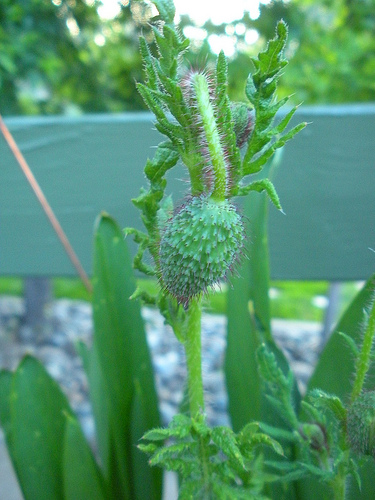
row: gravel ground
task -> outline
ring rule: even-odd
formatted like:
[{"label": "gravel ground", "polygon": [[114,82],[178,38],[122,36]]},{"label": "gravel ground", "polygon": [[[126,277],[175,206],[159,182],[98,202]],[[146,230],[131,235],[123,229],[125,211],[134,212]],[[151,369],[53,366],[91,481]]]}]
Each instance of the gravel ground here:
[{"label": "gravel ground", "polygon": [[[81,361],[76,353],[75,344],[78,340],[91,344],[93,326],[91,305],[86,302],[63,299],[54,301],[46,312],[47,328],[42,334],[31,330],[23,324],[25,309],[23,298],[0,296],[0,368],[15,369],[19,362],[26,353],[33,354],[41,360],[51,375],[57,380],[68,397],[71,405],[81,422],[84,431],[89,441],[94,443],[94,425],[88,393],[88,385]],[[186,373],[183,349],[176,339],[170,327],[164,325],[163,319],[157,311],[144,307],[142,314],[145,321],[148,341],[152,356],[163,424],[167,424],[177,411],[183,396],[183,390]],[[202,349],[207,418],[211,425],[228,425],[227,400],[224,381],[223,366],[226,343],[226,320],[225,316],[204,314],[202,321]],[[276,342],[281,346],[295,373],[300,389],[304,391],[308,380],[317,361],[321,328],[320,324],[294,321],[274,320],[272,325]],[[3,435],[0,428],[0,498],[6,500],[22,500],[22,495],[20,491],[5,447]],[[177,481],[174,473],[167,473],[164,478],[164,493],[163,500],[175,500],[177,496]]]},{"label": "gravel ground", "polygon": [[[43,336],[31,331],[23,324],[24,310],[23,298],[0,296],[0,368],[14,369],[25,354],[30,353],[38,357],[46,367],[49,372],[61,385],[82,423],[85,432],[89,439],[94,438],[94,427],[88,395],[88,386],[82,363],[75,350],[75,343],[79,340],[90,343],[92,335],[92,316],[91,305],[87,302],[62,299],[52,302],[46,314],[48,319],[47,324],[50,331]],[[167,424],[176,412],[182,399],[186,373],[183,349],[174,336],[170,327],[164,325],[163,319],[158,312],[149,308],[144,308],[142,312],[145,322],[148,341],[151,350],[163,423]],[[226,410],[227,402],[223,372],[223,365],[226,342],[226,320],[225,316],[204,314],[202,322],[202,338],[203,372],[207,405],[207,418],[211,425],[228,425],[229,421]],[[320,324],[306,322],[275,320],[273,324],[275,338],[291,363],[301,389],[303,391],[317,360],[320,337]]]}]

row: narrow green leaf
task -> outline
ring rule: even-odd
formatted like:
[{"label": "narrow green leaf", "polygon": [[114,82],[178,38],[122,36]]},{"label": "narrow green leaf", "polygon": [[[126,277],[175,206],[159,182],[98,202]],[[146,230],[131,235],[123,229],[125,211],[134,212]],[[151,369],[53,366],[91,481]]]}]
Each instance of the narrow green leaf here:
[{"label": "narrow green leaf", "polygon": [[[262,391],[262,385],[257,368],[257,363],[255,354],[262,341],[266,341],[268,347],[274,354],[284,373],[288,373],[289,367],[284,355],[276,345],[271,334],[269,291],[269,257],[267,224],[269,203],[265,193],[255,193],[245,198],[244,213],[248,220],[247,231],[249,240],[246,246],[246,250],[248,258],[241,267],[239,271],[240,278],[232,279],[232,287],[228,292],[228,321],[227,348],[225,362],[225,373],[228,392],[228,407],[233,429],[237,432],[251,420],[264,421],[272,425],[286,428],[284,424],[271,408]],[[298,407],[300,398],[295,381],[293,387],[293,396],[294,404]],[[277,156],[273,165],[269,164],[262,175],[272,179],[271,166],[276,167]],[[290,500],[294,499],[294,486],[291,485],[288,493]],[[275,498],[281,498],[281,492],[275,489]]]},{"label": "narrow green leaf", "polygon": [[11,408],[10,409],[11,395],[12,383],[14,375],[13,373],[7,370],[0,370],[0,425],[4,431],[5,441],[8,451],[10,457],[14,468],[17,474],[17,464],[14,457],[14,449],[12,441],[12,431]]},{"label": "narrow green leaf", "polygon": [[10,404],[11,387],[13,375],[10,371],[5,370],[1,370],[0,373],[0,424],[4,431],[8,442],[10,439],[11,423]]},{"label": "narrow green leaf", "polygon": [[[346,342],[343,342],[341,332],[343,332],[352,339],[356,345],[360,345],[361,333],[360,326],[363,319],[363,312],[370,300],[375,288],[375,274],[366,283],[362,289],[356,296],[351,303],[335,328],[319,359],[317,366],[310,380],[308,387],[309,389],[318,388],[330,394],[333,394],[345,401],[351,390],[352,377],[354,372],[354,359],[351,351],[348,347]],[[375,375],[375,365],[370,372]],[[369,374],[370,379],[373,375]]]},{"label": "narrow green leaf", "polygon": [[342,332],[338,332],[338,336],[339,334],[347,344],[348,348],[352,351],[353,356],[357,357],[359,353],[359,348],[354,339]]},{"label": "narrow green leaf", "polygon": [[105,481],[99,468],[94,458],[91,450],[84,436],[77,420],[69,416],[67,420],[64,445],[64,500],[88,499],[93,500],[107,500],[109,497],[106,487]]},{"label": "narrow green leaf", "polygon": [[108,392],[106,389],[100,364],[96,344],[90,349],[83,342],[78,345],[78,351],[83,361],[85,371],[88,379],[89,385],[90,400],[92,405],[95,422],[95,432],[100,461],[106,477],[110,477],[110,458],[111,454],[110,423],[109,403]]},{"label": "narrow green leaf", "polygon": [[136,446],[132,432],[132,407],[134,398],[135,384],[139,384],[147,407],[142,409],[145,416],[143,433],[147,430],[160,425],[160,421],[151,361],[138,302],[128,300],[136,287],[132,271],[130,255],[125,244],[121,230],[112,218],[102,213],[96,224],[95,239],[93,291],[94,343],[103,378],[104,387],[108,395],[111,432],[111,448],[116,455],[115,464],[118,468],[115,476],[119,478],[123,499],[131,498],[134,479],[138,475],[149,479],[154,489],[150,492],[150,499],[159,499],[161,492],[161,471],[150,471],[145,455],[142,463],[137,459],[136,464],[132,460],[132,448]]},{"label": "narrow green leaf", "polygon": [[[260,344],[262,334],[270,340],[270,308],[268,296],[269,276],[268,244],[267,239],[267,198],[263,193],[253,196],[248,196],[245,201],[244,212],[248,219],[246,231],[249,239],[246,248],[249,259],[245,261],[239,270],[240,278],[233,278],[231,287],[228,292],[228,329],[227,348],[225,362],[225,370],[229,401],[229,412],[234,430],[238,431],[251,420],[261,420],[261,384],[257,368],[255,353]],[[253,313],[250,313],[249,304],[251,304]]]},{"label": "narrow green leaf", "polygon": [[[343,401],[348,401],[351,393],[355,359],[351,350],[340,334],[341,331],[352,338],[355,344],[360,344],[361,331],[359,327],[363,318],[363,311],[371,299],[375,286],[375,273],[369,279],[350,304],[335,328],[319,359],[317,366],[308,384],[308,390],[319,389],[336,396]],[[375,478],[375,465],[373,461],[364,463],[359,472],[362,486],[360,492],[355,483],[349,478],[351,493],[350,500],[366,500],[373,497]],[[324,494],[324,489],[318,481],[305,479],[298,484],[303,500],[313,500]],[[375,365],[373,365],[369,374],[369,380],[373,380],[375,373]]]},{"label": "narrow green leaf", "polygon": [[14,375],[11,391],[11,406],[10,410],[11,422],[11,437],[12,455],[15,461],[18,477],[23,494],[27,500],[64,500],[63,481],[63,445],[67,415],[73,416],[65,396],[55,381],[50,377],[41,363],[28,355],[21,363]]}]

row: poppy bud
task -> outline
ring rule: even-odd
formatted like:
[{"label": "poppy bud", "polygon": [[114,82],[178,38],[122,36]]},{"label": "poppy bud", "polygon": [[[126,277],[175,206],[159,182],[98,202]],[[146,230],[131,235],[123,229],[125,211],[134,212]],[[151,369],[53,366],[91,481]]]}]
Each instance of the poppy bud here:
[{"label": "poppy bud", "polygon": [[218,201],[206,196],[197,196],[192,198],[178,209],[174,215],[166,224],[160,245],[160,266],[162,286],[182,304],[187,307],[191,298],[207,291],[207,288],[226,279],[240,259],[244,245],[245,231],[242,219],[234,205],[227,200]]}]

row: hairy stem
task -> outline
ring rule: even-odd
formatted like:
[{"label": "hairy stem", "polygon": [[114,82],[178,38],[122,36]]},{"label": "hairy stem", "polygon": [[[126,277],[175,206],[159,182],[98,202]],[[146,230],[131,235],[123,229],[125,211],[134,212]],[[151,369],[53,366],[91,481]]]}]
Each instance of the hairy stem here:
[{"label": "hairy stem", "polygon": [[188,388],[189,402],[191,417],[193,418],[199,414],[204,412],[204,403],[203,388],[202,373],[201,350],[201,303],[199,298],[191,300],[188,311],[186,339],[184,344],[185,348],[188,377]]},{"label": "hairy stem", "polygon": [[204,132],[206,137],[208,150],[213,169],[214,179],[214,187],[212,197],[219,200],[224,200],[226,192],[226,166],[223,148],[221,144],[220,137],[215,118],[214,110],[210,98],[210,92],[208,83],[204,75],[197,73],[194,77],[194,86],[199,113],[201,118]]},{"label": "hairy stem", "polygon": [[337,475],[335,477],[332,481],[331,484],[333,492],[333,499],[336,500],[345,500],[346,494],[346,482],[347,476],[344,463],[343,461],[339,466]]},{"label": "hairy stem", "polygon": [[364,334],[362,346],[356,362],[356,370],[354,382],[351,397],[352,403],[359,396],[362,390],[366,375],[370,366],[371,360],[372,346],[375,334],[375,300],[373,300],[370,311]]}]

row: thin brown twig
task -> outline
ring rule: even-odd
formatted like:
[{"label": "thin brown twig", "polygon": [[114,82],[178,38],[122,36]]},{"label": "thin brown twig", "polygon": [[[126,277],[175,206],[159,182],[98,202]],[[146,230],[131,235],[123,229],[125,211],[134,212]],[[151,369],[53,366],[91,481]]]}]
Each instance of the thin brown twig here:
[{"label": "thin brown twig", "polygon": [[25,159],[18,147],[14,139],[5,124],[0,113],[0,129],[8,145],[16,159],[41,205],[63,246],[71,261],[89,293],[92,293],[92,286],[90,281],[77,256],[60,224],[32,172]]}]

